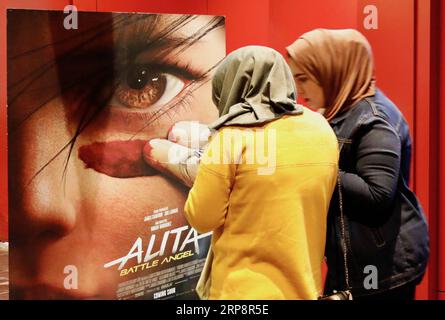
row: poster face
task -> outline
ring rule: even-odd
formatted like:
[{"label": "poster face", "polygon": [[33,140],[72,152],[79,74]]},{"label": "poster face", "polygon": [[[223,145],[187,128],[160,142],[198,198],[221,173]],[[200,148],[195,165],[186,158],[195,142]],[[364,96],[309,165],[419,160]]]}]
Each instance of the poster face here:
[{"label": "poster face", "polygon": [[225,55],[225,30],[223,17],[207,16],[79,12],[75,18],[58,11],[9,10],[7,16],[9,204],[10,264],[10,299],[172,299],[194,298],[194,289],[203,265],[210,240],[210,234],[197,234],[182,215],[188,188],[153,169],[142,159],[142,149],[149,139],[165,138],[174,123],[188,119],[210,124],[218,115],[211,98],[211,77],[216,66]]}]

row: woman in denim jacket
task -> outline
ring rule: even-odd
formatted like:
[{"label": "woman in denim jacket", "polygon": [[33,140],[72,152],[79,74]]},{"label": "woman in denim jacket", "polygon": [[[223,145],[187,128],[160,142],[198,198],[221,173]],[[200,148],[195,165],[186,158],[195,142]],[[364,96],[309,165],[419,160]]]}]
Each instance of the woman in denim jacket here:
[{"label": "woman in denim jacket", "polygon": [[425,271],[429,255],[428,229],[422,209],[416,197],[408,187],[411,155],[411,142],[407,123],[400,111],[375,85],[374,68],[370,45],[364,36],[356,30],[335,30],[317,29],[303,35],[287,48],[289,61],[300,95],[309,106],[324,114],[336,133],[341,150],[339,165],[339,172],[343,203],[346,258],[350,281],[345,280],[345,260],[343,254],[342,235],[338,188],[330,204],[326,250],[328,271],[324,293],[329,294],[334,290],[351,289],[354,299],[414,299],[415,287],[421,280]]}]

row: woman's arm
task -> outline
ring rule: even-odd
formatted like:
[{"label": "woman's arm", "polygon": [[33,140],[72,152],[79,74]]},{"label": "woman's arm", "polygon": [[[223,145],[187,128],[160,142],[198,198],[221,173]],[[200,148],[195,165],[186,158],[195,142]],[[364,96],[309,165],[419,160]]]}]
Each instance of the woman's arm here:
[{"label": "woman's arm", "polygon": [[[340,171],[340,175],[342,183],[342,189],[345,196],[345,205],[349,216],[354,216],[359,220],[372,220],[382,218],[382,216],[393,203],[398,184],[401,156],[401,144],[398,136],[392,127],[385,121],[379,119],[366,126],[365,130],[358,143],[356,153],[356,173],[352,173]],[[362,216],[366,212],[375,213],[375,216]]]},{"label": "woman's arm", "polygon": [[201,160],[196,178],[187,198],[184,211],[187,219],[191,226],[201,233],[212,231],[223,225],[228,210],[229,200],[235,174],[235,164],[222,161],[227,150],[230,150],[230,146],[225,146],[223,142],[228,143],[222,138],[223,132],[229,129],[222,129],[214,135]]}]

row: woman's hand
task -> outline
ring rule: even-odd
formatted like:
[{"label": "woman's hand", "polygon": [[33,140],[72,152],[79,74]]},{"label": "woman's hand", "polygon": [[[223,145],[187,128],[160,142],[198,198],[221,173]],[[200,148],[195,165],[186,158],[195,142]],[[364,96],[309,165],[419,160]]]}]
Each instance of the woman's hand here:
[{"label": "woman's hand", "polygon": [[195,121],[182,121],[176,123],[169,131],[167,139],[153,139],[147,142],[143,150],[143,158],[148,164],[161,172],[171,177],[178,179],[187,186],[191,187],[195,179],[201,155],[208,142],[211,132],[208,126]]}]

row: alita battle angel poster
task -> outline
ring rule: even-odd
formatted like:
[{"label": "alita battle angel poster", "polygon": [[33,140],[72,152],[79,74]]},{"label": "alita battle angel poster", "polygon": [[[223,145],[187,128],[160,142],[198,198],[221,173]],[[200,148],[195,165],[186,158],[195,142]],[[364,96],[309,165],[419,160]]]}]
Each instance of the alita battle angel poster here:
[{"label": "alita battle angel poster", "polygon": [[211,234],[200,234],[190,227],[182,214],[189,188],[156,170],[143,160],[142,148],[150,139],[166,137],[170,128],[179,121],[197,121],[210,124],[219,115],[211,99],[211,78],[215,68],[225,55],[225,21],[223,17],[190,15],[78,12],[75,20],[61,11],[11,10],[7,14],[7,86],[9,206],[9,299],[196,299],[195,289],[210,244]]}]

